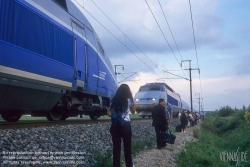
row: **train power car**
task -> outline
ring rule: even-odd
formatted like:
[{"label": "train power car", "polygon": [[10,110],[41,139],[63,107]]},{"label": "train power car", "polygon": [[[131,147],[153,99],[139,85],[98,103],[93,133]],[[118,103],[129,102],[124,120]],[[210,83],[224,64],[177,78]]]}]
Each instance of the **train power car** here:
[{"label": "train power car", "polygon": [[173,106],[173,111],[172,115],[174,116],[180,110],[187,109],[188,111],[189,107],[188,104],[184,101],[181,98],[179,94],[175,93],[173,89],[169,87],[166,83],[147,83],[147,84],[140,87],[138,92],[136,93],[134,97],[135,105],[136,112],[137,112],[139,116],[146,117],[151,117],[152,115],[152,111],[153,107],[159,103],[159,99],[161,98],[165,99],[166,103],[170,104],[170,102]]},{"label": "train power car", "polygon": [[68,116],[89,115],[91,119],[96,119],[100,116],[106,114],[106,110],[110,103],[110,99],[114,94],[117,88],[117,83],[112,66],[109,59],[104,50],[100,40],[89,22],[81,11],[77,3],[70,0],[1,0],[0,3],[0,112],[3,119],[10,122],[18,121],[22,115],[27,114],[34,116],[46,116],[49,121],[65,120]]}]

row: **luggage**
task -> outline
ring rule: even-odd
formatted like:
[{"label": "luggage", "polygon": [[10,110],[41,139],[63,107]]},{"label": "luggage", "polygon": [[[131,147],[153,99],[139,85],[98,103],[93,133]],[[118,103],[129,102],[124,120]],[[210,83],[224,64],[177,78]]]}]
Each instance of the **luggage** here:
[{"label": "luggage", "polygon": [[181,125],[177,125],[175,128],[175,132],[182,132]]},{"label": "luggage", "polygon": [[166,132],[160,132],[159,136],[160,134],[159,138],[160,136],[160,141],[164,143],[174,144],[176,137],[175,135],[171,134],[170,128],[169,131],[170,133],[169,134]]}]

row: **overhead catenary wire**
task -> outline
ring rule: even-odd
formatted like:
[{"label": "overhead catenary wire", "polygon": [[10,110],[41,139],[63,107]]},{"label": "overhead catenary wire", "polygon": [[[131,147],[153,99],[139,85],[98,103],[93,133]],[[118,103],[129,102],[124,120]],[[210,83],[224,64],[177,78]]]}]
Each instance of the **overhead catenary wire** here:
[{"label": "overhead catenary wire", "polygon": [[[161,4],[160,1],[161,0],[158,0],[159,4],[159,5],[161,8],[163,14],[166,22],[168,26],[168,27],[173,39],[177,49],[180,55],[181,59],[182,61],[183,59],[183,58],[181,54],[178,46],[175,39],[169,24],[168,22],[165,14]],[[183,75],[184,73],[185,78],[187,78],[183,70],[182,69]],[[185,69],[186,68],[187,68],[185,64],[184,62]],[[196,92],[195,88],[193,87],[194,88],[194,92]],[[186,81],[187,83],[189,82],[187,81]]]},{"label": "overhead catenary wire", "polygon": [[152,15],[153,15],[154,19],[156,22],[161,32],[169,47],[174,56],[178,63],[179,64],[180,64],[174,52],[167,39],[165,35],[162,30],[162,29],[154,15],[152,10],[151,10],[150,6],[147,1],[147,0],[144,1],[146,2],[149,9],[150,10]]},{"label": "overhead catenary wire", "polygon": [[[75,0],[78,5],[83,9],[96,21],[107,31],[118,41],[126,48],[135,56],[144,64],[155,74],[159,77],[162,78],[159,75],[146,64],[129,48],[120,40],[110,31],[99,21],[85,8],[82,6]],[[142,52],[141,49],[138,48],[138,46],[137,46],[128,38],[142,53],[150,60],[152,60],[147,57],[149,56],[146,56],[145,53]],[[120,30],[123,34],[127,37],[126,34],[125,34]],[[175,56],[177,60],[178,61],[177,57]],[[105,16],[107,17],[106,13]],[[152,61],[150,62],[154,63]],[[100,9],[99,6],[98,8]],[[104,13],[103,10],[102,12]],[[110,18],[109,20],[111,21]],[[115,25],[114,22],[113,24]],[[116,27],[118,28],[117,25]],[[154,65],[157,67],[155,64]]]},{"label": "overhead catenary wire", "polygon": [[94,5],[109,19],[112,23],[114,26],[115,24],[115,26],[125,37],[125,46],[126,44],[126,38],[141,52],[145,55],[143,56],[146,56],[157,68],[157,64],[156,66],[155,63],[141,50],[128,36],[114,23],[105,13],[93,0],[91,0]]},{"label": "overhead catenary wire", "polygon": [[141,59],[129,48],[119,39],[110,31],[99,21],[86,9],[80,4],[75,0],[77,4],[83,8],[81,9],[83,9],[95,20],[106,30],[118,41],[127,49],[135,56],[146,66],[154,73],[159,77],[161,77],[151,68]]},{"label": "overhead catenary wire", "polygon": [[[197,63],[198,68],[200,69],[199,65],[198,56],[196,42],[195,33],[194,32],[193,19],[192,12],[191,1],[189,0],[190,12],[192,25],[193,35],[194,41],[193,39],[194,42],[196,55]],[[201,97],[203,97],[202,93],[201,82],[200,78],[200,74],[199,73],[200,87],[201,93]]]}]

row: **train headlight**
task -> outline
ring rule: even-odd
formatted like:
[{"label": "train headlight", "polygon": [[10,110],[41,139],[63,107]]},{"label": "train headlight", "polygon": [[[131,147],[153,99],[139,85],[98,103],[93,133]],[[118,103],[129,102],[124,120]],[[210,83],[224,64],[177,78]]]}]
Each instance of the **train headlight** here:
[{"label": "train headlight", "polygon": [[138,97],[137,99],[136,97],[135,101],[139,101]]},{"label": "train headlight", "polygon": [[155,99],[157,98],[152,98],[153,101],[157,100]]}]

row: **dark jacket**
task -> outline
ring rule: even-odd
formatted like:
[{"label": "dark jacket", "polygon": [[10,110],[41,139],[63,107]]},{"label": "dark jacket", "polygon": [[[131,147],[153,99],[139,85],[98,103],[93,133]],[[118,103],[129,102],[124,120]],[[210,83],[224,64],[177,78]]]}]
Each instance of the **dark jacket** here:
[{"label": "dark jacket", "polygon": [[155,106],[154,107],[152,113],[152,117],[153,121],[152,125],[153,127],[166,128],[167,125],[168,127],[168,124],[166,116],[165,107],[160,104],[159,104]]}]

